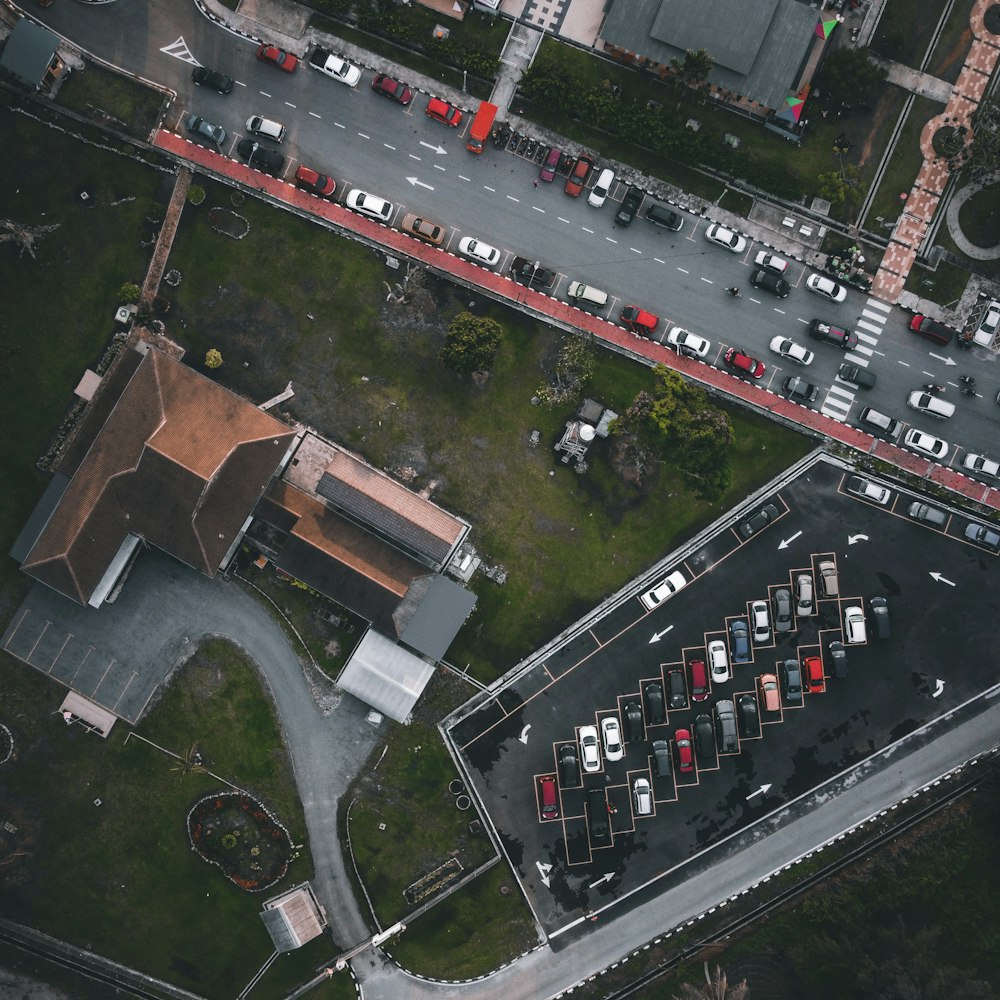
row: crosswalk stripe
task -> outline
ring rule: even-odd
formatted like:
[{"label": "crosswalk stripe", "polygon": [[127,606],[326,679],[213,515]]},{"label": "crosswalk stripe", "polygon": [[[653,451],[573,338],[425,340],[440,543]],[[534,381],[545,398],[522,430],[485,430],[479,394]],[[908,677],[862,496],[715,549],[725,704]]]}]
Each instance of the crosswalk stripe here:
[{"label": "crosswalk stripe", "polygon": [[858,332],[857,334],[860,341],[874,346],[878,344],[878,338],[862,332]]},{"label": "crosswalk stripe", "polygon": [[883,327],[874,325],[859,319],[857,326],[858,328],[866,330],[877,335],[883,333]]},{"label": "crosswalk stripe", "polygon": [[887,314],[891,311],[891,306],[873,298],[869,298],[866,304]]},{"label": "crosswalk stripe", "polygon": [[[874,353],[873,349],[864,346],[860,344],[844,357],[855,363],[860,364],[862,360],[861,356],[871,357]],[[867,360],[864,360],[864,366],[867,367]]]},{"label": "crosswalk stripe", "polygon": [[887,320],[887,316],[872,312],[867,309],[862,309],[862,316],[877,323],[881,326],[883,326]]},{"label": "crosswalk stripe", "polygon": [[[832,396],[842,396],[846,398],[848,402],[848,404],[854,400],[855,396],[855,391],[848,389],[840,388],[840,385],[834,384],[828,390],[828,399]],[[842,385],[846,385],[849,383],[841,382]]]},{"label": "crosswalk stripe", "polygon": [[821,407],[821,411],[824,415],[841,422],[845,422],[847,417],[848,408],[841,411],[829,407],[827,402]]}]

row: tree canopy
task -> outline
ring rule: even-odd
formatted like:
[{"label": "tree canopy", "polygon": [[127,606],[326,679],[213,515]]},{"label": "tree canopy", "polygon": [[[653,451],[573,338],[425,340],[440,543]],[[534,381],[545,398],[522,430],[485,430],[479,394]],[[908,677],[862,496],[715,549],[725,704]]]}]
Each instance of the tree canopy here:
[{"label": "tree canopy", "polygon": [[866,49],[841,48],[831,53],[824,62],[817,76],[816,87],[819,91],[817,101],[822,108],[829,110],[847,110],[858,107],[867,107],[872,103],[879,88],[888,75],[881,65],[870,58]]},{"label": "tree canopy", "polygon": [[703,48],[697,50],[687,50],[682,59],[671,59],[670,63],[671,67],[676,70],[681,80],[690,86],[697,88],[705,83],[714,66],[713,57]]},{"label": "tree canopy", "polygon": [[446,367],[460,374],[469,374],[476,371],[487,371],[491,366],[504,334],[502,326],[494,319],[487,317],[480,317],[466,311],[457,315],[450,324],[445,343],[438,356]]}]

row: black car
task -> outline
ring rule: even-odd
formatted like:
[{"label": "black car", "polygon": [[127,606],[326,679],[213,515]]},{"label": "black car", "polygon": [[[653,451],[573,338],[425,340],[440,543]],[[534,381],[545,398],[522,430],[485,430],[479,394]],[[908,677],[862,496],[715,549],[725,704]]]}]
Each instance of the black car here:
[{"label": "black car", "polygon": [[737,531],[744,540],[748,539],[771,524],[780,515],[776,506],[770,503],[765,505],[762,509],[738,526]]},{"label": "black car", "polygon": [[683,671],[679,670],[672,670],[667,675],[669,695],[669,705],[671,709],[677,709],[686,708],[688,703],[686,688]]},{"label": "black car", "polygon": [[737,706],[742,733],[746,736],[757,736],[759,731],[759,717],[757,701],[753,694],[742,694],[737,701]]},{"label": "black car", "polygon": [[733,702],[729,700],[723,700],[715,703],[714,710],[719,747],[721,752],[735,752],[738,748],[738,742],[735,711]]},{"label": "black car", "polygon": [[202,138],[205,138],[219,146],[226,141],[227,135],[225,129],[199,116],[192,114],[185,117],[185,126],[187,131]]},{"label": "black car", "polygon": [[206,67],[196,67],[192,72],[192,80],[196,85],[208,87],[223,95],[229,94],[232,90],[234,85],[233,79],[221,73],[211,70]]},{"label": "black car", "polygon": [[606,846],[611,844],[611,836],[609,822],[609,813],[606,792],[604,788],[589,790],[587,798],[587,813],[591,844],[595,846]]},{"label": "black car", "polygon": [[731,650],[733,663],[749,662],[750,658],[749,629],[748,624],[744,619],[738,619],[731,622],[729,627],[731,640]]},{"label": "black car", "polygon": [[750,275],[750,283],[756,288],[767,290],[779,298],[787,297],[791,289],[790,284],[778,274],[766,268],[758,268]]},{"label": "black car", "polygon": [[712,758],[715,754],[715,744],[714,731],[711,719],[707,714],[700,714],[694,718],[694,738],[698,755],[703,758]]},{"label": "black car", "polygon": [[562,787],[571,787],[580,784],[580,775],[576,747],[572,744],[565,744],[558,749],[558,762],[560,782]]},{"label": "black car", "polygon": [[640,189],[634,186],[630,186],[615,217],[615,222],[620,225],[627,226],[632,222],[644,196],[644,192]]},{"label": "black car", "polygon": [[791,592],[784,587],[774,592],[772,600],[774,627],[775,633],[785,633],[792,630],[792,601]]},{"label": "black car", "polygon": [[665,740],[656,740],[651,743],[654,771],[657,777],[669,777],[671,773],[671,753],[669,743]]},{"label": "black car", "polygon": [[648,724],[652,725],[661,724],[666,721],[662,685],[657,682],[651,682],[644,686],[643,692],[645,700]]},{"label": "black car", "polygon": [[646,219],[654,224],[673,231],[679,231],[682,227],[683,221],[681,216],[677,213],[665,206],[654,203],[647,208],[645,215]]},{"label": "black car", "polygon": [[623,722],[626,740],[630,743],[639,742],[644,739],[644,730],[641,707],[637,702],[630,702],[624,706],[623,715]]},{"label": "black car", "polygon": [[801,672],[798,661],[794,659],[789,659],[784,661],[781,672],[785,697],[788,702],[799,702],[802,698]]},{"label": "black car", "polygon": [[808,329],[809,336],[814,339],[835,345],[846,351],[855,349],[858,343],[858,338],[856,333],[824,323],[818,319],[812,319]]},{"label": "black car", "polygon": [[857,386],[861,389],[870,389],[874,388],[877,382],[877,376],[863,368],[848,362],[844,362],[839,366],[838,373],[838,377]]},{"label": "black car", "polygon": [[818,395],[818,387],[811,383],[797,376],[787,376],[782,383],[782,389],[787,398],[799,401],[814,402]]},{"label": "black car", "polygon": [[246,138],[239,141],[236,148],[238,155],[245,160],[249,165],[269,173],[276,174],[283,169],[285,162],[285,157],[276,151],[266,147],[254,140]]},{"label": "black car", "polygon": [[878,639],[888,639],[891,633],[890,628],[889,610],[886,598],[879,596],[870,598],[869,607],[873,631]]},{"label": "black car", "polygon": [[523,284],[528,284],[540,288],[549,288],[553,286],[557,276],[555,272],[542,266],[537,262],[518,256],[513,259],[509,271],[516,281]]},{"label": "black car", "polygon": [[846,649],[843,643],[839,641],[833,641],[828,645],[829,657],[833,671],[834,676],[841,679],[846,678],[848,674],[847,658]]}]

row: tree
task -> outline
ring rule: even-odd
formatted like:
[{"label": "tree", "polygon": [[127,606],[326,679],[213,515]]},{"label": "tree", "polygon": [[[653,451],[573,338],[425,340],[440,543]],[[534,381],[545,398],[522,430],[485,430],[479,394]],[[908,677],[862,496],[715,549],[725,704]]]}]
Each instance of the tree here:
[{"label": "tree", "polygon": [[543,405],[553,407],[564,404],[575,399],[592,375],[595,362],[595,353],[591,344],[581,336],[569,335],[564,340],[560,348],[559,354],[549,380],[541,385],[536,392]]},{"label": "tree", "polygon": [[138,302],[141,294],[141,290],[139,286],[132,282],[125,282],[120,288],[118,294],[119,301],[126,304],[133,304]]},{"label": "tree", "polygon": [[706,986],[687,984],[682,985],[682,994],[674,1000],[745,1000],[749,993],[746,979],[732,987],[728,986],[726,974],[717,964],[714,973],[710,978],[707,960],[704,964],[704,970],[706,982]]},{"label": "tree", "polygon": [[468,312],[462,312],[453,319],[449,327],[445,344],[438,355],[446,367],[461,374],[469,374],[476,371],[486,371],[491,366],[504,334],[503,328],[497,321],[487,317],[480,317]]},{"label": "tree", "polygon": [[971,178],[975,183],[1000,168],[1000,100],[992,97],[985,99],[979,106],[973,118],[973,139],[971,147],[969,163]]},{"label": "tree", "polygon": [[703,86],[714,67],[714,60],[704,48],[697,50],[687,50],[682,59],[671,59],[670,64],[681,80],[689,86],[697,89]]},{"label": "tree", "polygon": [[220,352],[217,349],[213,348],[207,351],[204,365],[210,369],[218,369],[223,363],[223,358]]},{"label": "tree", "polygon": [[818,183],[817,194],[828,201],[837,206],[845,201],[849,193],[850,188],[857,185],[860,175],[859,169],[852,165],[847,165],[840,170],[818,175],[816,179]]},{"label": "tree", "polygon": [[868,56],[868,49],[841,48],[831,53],[824,62],[816,80],[816,88],[819,92],[818,101],[825,110],[851,109],[858,106],[867,107],[872,103],[879,88],[887,76],[887,70]]}]

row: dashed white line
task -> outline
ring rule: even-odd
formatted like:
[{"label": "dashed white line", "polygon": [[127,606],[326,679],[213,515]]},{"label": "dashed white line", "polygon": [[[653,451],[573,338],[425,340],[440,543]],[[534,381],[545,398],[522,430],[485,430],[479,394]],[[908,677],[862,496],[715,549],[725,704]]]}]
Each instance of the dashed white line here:
[{"label": "dashed white line", "polygon": [[786,314],[785,310],[780,309],[776,307],[775,306],[774,311],[782,315]]},{"label": "dashed white line", "polygon": [[310,111],[308,114],[313,117],[319,119],[322,117],[318,114]]},{"label": "dashed white line", "polygon": [[580,227],[582,228],[584,232],[586,232],[590,234],[594,234],[594,230],[590,229],[586,227]]},{"label": "dashed white line", "polygon": [[263,96],[268,98],[272,97],[272,95],[266,92],[260,91],[259,93]]},{"label": "dashed white line", "polygon": [[665,261],[659,258],[658,258],[653,257],[654,261],[665,265]]},{"label": "dashed white line", "polygon": [[468,177],[463,175],[458,175],[460,180],[467,181],[465,182],[469,182],[472,180]]},{"label": "dashed white line", "polygon": [[393,146],[387,143],[383,143],[384,148],[394,151],[396,151],[396,147]]},{"label": "dashed white line", "polygon": [[897,359],[897,363],[898,363],[906,367],[910,367],[909,363],[906,362],[901,360]]},{"label": "dashed white line", "polygon": [[364,139],[368,139],[372,138],[368,135],[363,133],[358,132],[357,135],[362,138]]},{"label": "dashed white line", "polygon": [[640,254],[642,253],[642,251],[636,248],[631,248],[630,246],[630,250],[635,253]]},{"label": "dashed white line", "polygon": [[610,237],[605,237],[606,241],[610,242],[617,245],[618,241]]},{"label": "dashed white line", "polygon": [[410,158],[416,161],[420,162],[421,158],[420,156],[413,154],[408,154],[409,158]]},{"label": "dashed white line", "polygon": [[346,126],[340,123],[336,122],[334,122],[334,126],[342,129],[346,129]]},{"label": "dashed white line", "polygon": [[443,172],[446,171],[446,167],[440,165],[434,164],[434,168],[439,170]]},{"label": "dashed white line", "polygon": [[689,274],[690,272],[680,267],[675,268],[680,272],[685,274]]},{"label": "dashed white line", "polygon": [[506,195],[507,200],[510,200],[516,203],[520,203],[520,199],[515,197],[508,194],[509,195]]},{"label": "dashed white line", "polygon": [[495,193],[495,189],[487,185],[483,185],[486,190]]},{"label": "dashed white line", "polygon": [[284,102],[286,106],[293,109],[297,109],[297,106],[289,102],[286,101]]},{"label": "dashed white line", "polygon": [[532,206],[533,210],[540,213],[545,214],[545,210],[544,209],[537,206]]}]

